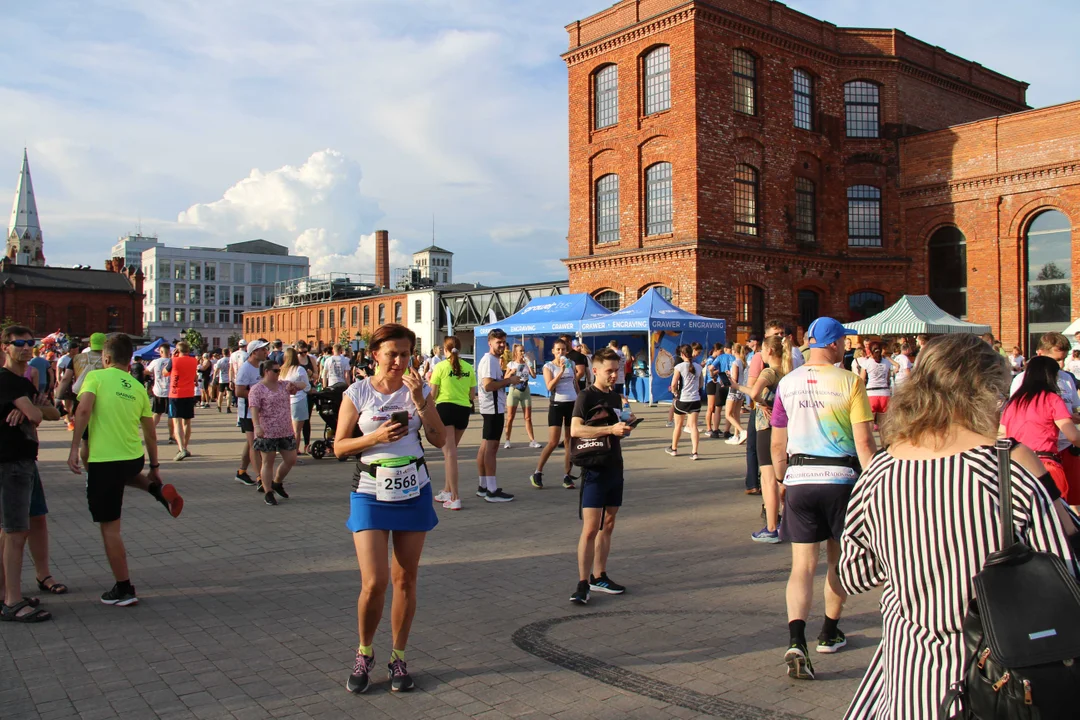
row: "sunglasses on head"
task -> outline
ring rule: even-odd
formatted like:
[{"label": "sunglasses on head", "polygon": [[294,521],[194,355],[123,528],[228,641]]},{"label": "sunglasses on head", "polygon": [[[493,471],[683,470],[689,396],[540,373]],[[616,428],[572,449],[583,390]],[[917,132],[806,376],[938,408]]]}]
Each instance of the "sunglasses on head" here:
[{"label": "sunglasses on head", "polygon": [[13,345],[18,348],[28,347],[33,347],[36,341],[33,339],[14,339],[9,341],[9,344]]}]

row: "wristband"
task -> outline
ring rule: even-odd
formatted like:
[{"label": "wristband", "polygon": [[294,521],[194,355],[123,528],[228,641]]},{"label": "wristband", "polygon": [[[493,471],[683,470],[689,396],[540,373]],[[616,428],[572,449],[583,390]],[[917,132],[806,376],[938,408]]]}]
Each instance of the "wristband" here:
[{"label": "wristband", "polygon": [[150,464],[150,466],[149,466],[151,470],[160,468],[160,463],[158,464]]}]

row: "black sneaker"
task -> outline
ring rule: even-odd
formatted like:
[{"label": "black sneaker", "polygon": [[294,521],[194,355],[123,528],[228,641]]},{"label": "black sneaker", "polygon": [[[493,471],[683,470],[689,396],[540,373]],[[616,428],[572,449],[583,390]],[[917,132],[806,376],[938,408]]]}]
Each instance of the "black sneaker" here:
[{"label": "black sneaker", "polygon": [[285,490],[283,483],[272,483],[272,488],[273,492],[285,499],[289,499],[289,496]]},{"label": "black sneaker", "polygon": [[542,473],[538,472],[534,472],[529,479],[532,486],[538,489],[543,489],[543,482]]},{"label": "black sneaker", "polygon": [[482,498],[486,498],[488,493],[485,487],[479,486],[475,496]]},{"label": "black sneaker", "polygon": [[375,657],[362,655],[358,651],[353,670],[346,684],[347,690],[352,693],[359,694],[366,692],[370,685],[370,680],[369,675],[374,666]]},{"label": "black sneaker", "polygon": [[570,475],[565,475],[562,482],[562,486],[566,489],[570,490],[575,489],[574,478]]},{"label": "black sneaker", "polygon": [[788,667],[788,676],[794,679],[811,680],[815,678],[812,664],[808,656],[805,644],[793,642],[785,654],[784,660]]},{"label": "black sneaker", "polygon": [[123,607],[133,605],[139,603],[133,585],[130,592],[120,590],[117,583],[111,589],[102,594],[100,599],[103,604]]},{"label": "black sneaker", "polygon": [[485,500],[492,503],[509,502],[513,500],[515,496],[512,494],[506,493],[500,488],[498,488],[494,491],[490,491],[485,494]]},{"label": "black sneaker", "polygon": [[403,692],[413,690],[414,684],[406,669],[406,664],[404,660],[393,660],[388,666],[392,692]]},{"label": "black sneaker", "polygon": [[264,504],[271,506],[277,506],[278,504],[273,491],[264,494]]},{"label": "black sneaker", "polygon": [[830,638],[823,633],[819,635],[816,650],[819,653],[825,653],[829,654],[838,652],[841,649],[846,646],[846,635],[842,632],[838,628]]},{"label": "black sneaker", "polygon": [[587,581],[579,581],[575,591],[570,597],[570,602],[579,605],[587,605],[590,597],[590,583]]},{"label": "black sneaker", "polygon": [[248,486],[253,486],[256,484],[255,482],[246,471],[237,471],[235,478],[238,481]]},{"label": "black sneaker", "polygon": [[589,586],[591,590],[607,594],[611,594],[615,595],[625,593],[626,587],[621,585],[610,580],[605,572],[598,578],[590,576]]}]

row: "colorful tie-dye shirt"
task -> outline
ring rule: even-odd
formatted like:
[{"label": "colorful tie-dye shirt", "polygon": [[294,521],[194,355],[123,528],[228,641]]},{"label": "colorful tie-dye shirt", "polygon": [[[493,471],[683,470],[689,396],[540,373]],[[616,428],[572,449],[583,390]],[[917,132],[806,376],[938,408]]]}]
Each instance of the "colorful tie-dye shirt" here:
[{"label": "colorful tie-dye shirt", "polygon": [[[873,418],[865,388],[861,379],[852,372],[830,365],[804,365],[782,378],[777,389],[771,424],[773,428],[787,428],[787,455],[801,454],[822,457],[852,457],[857,455],[852,428],[855,423],[872,422]],[[813,484],[853,484],[859,475],[854,469],[843,466],[789,466],[784,481],[784,485]]]}]

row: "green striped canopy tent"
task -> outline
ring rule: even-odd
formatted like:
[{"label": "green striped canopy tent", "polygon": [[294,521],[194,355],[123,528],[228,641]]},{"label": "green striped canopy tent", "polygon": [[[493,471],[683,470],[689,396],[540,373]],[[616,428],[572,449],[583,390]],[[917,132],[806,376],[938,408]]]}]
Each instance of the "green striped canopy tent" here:
[{"label": "green striped canopy tent", "polygon": [[880,313],[860,321],[845,323],[845,327],[855,331],[859,335],[875,335],[946,334],[982,334],[991,332],[990,326],[966,322],[951,315],[940,308],[927,295],[904,295],[896,303]]}]

